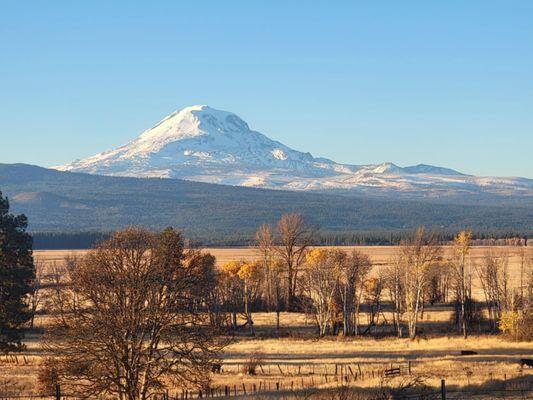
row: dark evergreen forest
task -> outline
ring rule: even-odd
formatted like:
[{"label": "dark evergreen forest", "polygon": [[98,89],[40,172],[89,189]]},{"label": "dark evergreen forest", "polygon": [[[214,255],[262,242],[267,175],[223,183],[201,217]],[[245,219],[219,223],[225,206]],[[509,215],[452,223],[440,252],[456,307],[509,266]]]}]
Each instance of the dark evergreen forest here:
[{"label": "dark evergreen forest", "polygon": [[244,245],[250,243],[258,226],[263,223],[275,223],[284,213],[301,213],[309,224],[320,228],[320,244],[397,244],[406,233],[421,225],[441,233],[443,238],[449,238],[460,229],[472,229],[479,238],[492,237],[530,236],[533,231],[533,205],[500,204],[496,205],[442,204],[435,201],[394,200],[358,195],[333,195],[318,193],[281,191],[217,185],[171,179],[147,179],[101,176],[63,172],[22,164],[0,164],[0,190],[9,198],[13,211],[27,215],[30,222],[29,230],[34,234],[35,248],[85,248],[107,237],[109,232],[135,225],[157,230],[170,226],[183,230],[187,237],[200,245],[221,246]]}]

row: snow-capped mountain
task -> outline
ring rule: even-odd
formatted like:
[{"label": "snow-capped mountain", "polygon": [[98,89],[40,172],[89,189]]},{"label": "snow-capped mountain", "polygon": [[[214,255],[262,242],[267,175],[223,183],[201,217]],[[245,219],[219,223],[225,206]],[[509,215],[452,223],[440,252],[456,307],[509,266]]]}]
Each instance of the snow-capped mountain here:
[{"label": "snow-capped mountain", "polygon": [[375,194],[397,194],[410,197],[438,197],[470,194],[519,195],[533,197],[533,180],[524,178],[507,178],[477,177],[460,173],[454,170],[422,164],[403,168],[391,163],[371,165],[357,165],[341,164],[325,158],[315,158],[311,154],[297,151],[256,131],[251,130],[247,123],[233,113],[219,110],[204,105],[187,107],[170,115],[129,143],[114,150],[108,151],[56,168],[60,170],[119,176],[177,178],[211,183],[295,190],[318,190],[356,192],[369,192]]}]

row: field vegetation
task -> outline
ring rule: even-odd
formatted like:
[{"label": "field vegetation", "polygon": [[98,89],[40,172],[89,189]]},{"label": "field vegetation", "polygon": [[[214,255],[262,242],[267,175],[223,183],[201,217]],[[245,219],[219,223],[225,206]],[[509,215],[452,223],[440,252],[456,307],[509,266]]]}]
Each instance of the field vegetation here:
[{"label": "field vegetation", "polygon": [[[443,379],[450,398],[524,398],[532,393],[531,361],[533,350],[533,253],[523,238],[507,242],[507,246],[475,246],[469,231],[461,231],[450,244],[421,227],[395,247],[313,247],[317,231],[298,214],[286,214],[273,226],[261,224],[256,233],[253,247],[229,249],[201,249],[188,247],[186,239],[172,228],[156,234],[136,227],[116,233],[90,251],[35,251],[33,265],[27,255],[19,259],[25,273],[21,290],[9,292],[14,286],[3,280],[4,291],[18,297],[21,317],[9,327],[10,336],[0,336],[5,354],[0,357],[0,396],[54,396],[58,391],[69,397],[129,399],[254,396],[298,398],[375,399],[439,396]],[[16,235],[5,234],[2,240],[5,250],[25,238],[25,219],[12,219],[5,204],[3,224],[21,221]],[[3,271],[18,271],[16,252],[1,260]],[[19,282],[16,273],[10,274],[11,282]],[[2,301],[3,310],[8,310],[8,302]]]}]

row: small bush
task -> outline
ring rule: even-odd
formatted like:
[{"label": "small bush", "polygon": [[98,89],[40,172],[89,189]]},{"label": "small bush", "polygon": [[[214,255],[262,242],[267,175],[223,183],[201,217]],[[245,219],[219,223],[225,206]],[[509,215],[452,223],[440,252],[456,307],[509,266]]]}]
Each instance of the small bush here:
[{"label": "small bush", "polygon": [[244,370],[243,372],[248,375],[256,375],[257,373],[257,369],[260,365],[264,364],[263,363],[264,358],[262,354],[258,352],[254,353],[252,353],[244,365]]},{"label": "small bush", "polygon": [[529,311],[513,311],[509,312],[504,312],[499,322],[499,329],[505,334],[506,334],[515,340],[533,341],[533,312]]}]

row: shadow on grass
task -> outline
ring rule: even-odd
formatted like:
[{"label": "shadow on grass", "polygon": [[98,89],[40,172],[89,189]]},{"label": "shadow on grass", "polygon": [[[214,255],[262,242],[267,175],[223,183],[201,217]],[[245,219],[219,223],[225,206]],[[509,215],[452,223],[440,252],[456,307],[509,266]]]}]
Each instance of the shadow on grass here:
[{"label": "shadow on grass", "polygon": [[[430,387],[424,384],[423,380],[417,381],[409,381],[405,380],[400,383],[391,382],[384,384],[380,387],[364,388],[340,385],[336,387],[324,388],[313,388],[290,390],[282,389],[275,391],[261,392],[250,394],[243,394],[232,397],[243,399],[247,398],[264,399],[272,398],[283,399],[306,399],[351,400],[423,400],[442,399],[442,392],[440,388]],[[458,386],[454,385],[446,387],[446,399],[450,400],[461,399],[477,399],[481,400],[510,398],[515,399],[533,399],[533,375],[512,378],[506,381],[500,380],[495,380],[476,385]]]}]

